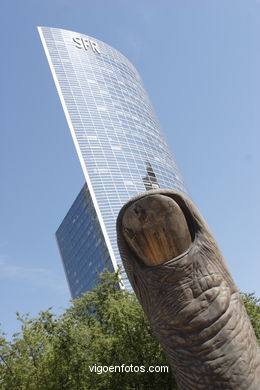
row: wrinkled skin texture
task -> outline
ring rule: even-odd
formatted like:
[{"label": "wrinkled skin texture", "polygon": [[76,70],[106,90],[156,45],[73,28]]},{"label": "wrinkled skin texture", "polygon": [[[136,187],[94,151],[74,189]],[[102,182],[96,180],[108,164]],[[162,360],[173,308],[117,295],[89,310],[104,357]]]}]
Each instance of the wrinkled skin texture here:
[{"label": "wrinkled skin texture", "polygon": [[[117,222],[118,244],[123,263],[130,281],[147,316],[156,337],[163,347],[176,379],[179,389],[184,390],[218,389],[225,390],[260,390],[260,361],[259,350],[254,332],[252,328],[241,298],[214,239],[199,212],[190,200],[176,192],[168,190],[152,190],[139,195],[128,202],[120,211]],[[182,210],[189,229],[191,240],[187,246],[187,250],[177,256],[158,265],[148,266],[136,253],[135,248],[130,246],[125,237],[129,233],[122,222],[126,211],[140,200],[151,194],[155,195],[159,194],[169,197],[175,201]]]}]

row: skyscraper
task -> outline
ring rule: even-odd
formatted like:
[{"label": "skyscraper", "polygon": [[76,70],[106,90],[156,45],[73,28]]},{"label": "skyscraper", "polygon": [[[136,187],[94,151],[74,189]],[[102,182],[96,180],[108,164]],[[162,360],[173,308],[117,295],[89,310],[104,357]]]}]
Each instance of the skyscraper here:
[{"label": "skyscraper", "polygon": [[[91,276],[86,282],[86,275],[92,270],[101,268],[106,265],[113,270],[122,265],[117,246],[115,224],[118,213],[122,205],[132,196],[149,189],[158,187],[175,189],[186,193],[180,174],[140,77],[133,65],[120,52],[99,40],[74,32],[55,28],[39,27],[39,31],[44,48],[85,177],[86,183],[57,232],[57,238],[72,296],[77,296],[92,286]],[[94,222],[95,232],[86,239],[86,232],[90,233],[91,218]],[[71,235],[75,238],[74,243],[69,250],[68,243]],[[84,229],[86,229],[80,242],[78,237]],[[75,210],[82,210],[81,217],[77,214]],[[126,288],[130,288],[129,282],[125,281]],[[77,258],[76,253],[81,251],[81,255]],[[79,228],[82,222],[85,227]],[[93,246],[98,249],[93,252]]]}]

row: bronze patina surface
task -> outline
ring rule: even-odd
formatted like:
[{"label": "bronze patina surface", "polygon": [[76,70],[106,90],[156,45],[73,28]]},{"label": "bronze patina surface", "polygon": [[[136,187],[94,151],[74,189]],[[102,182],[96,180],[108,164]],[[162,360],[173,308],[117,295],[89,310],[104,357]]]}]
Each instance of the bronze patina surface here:
[{"label": "bronze patina surface", "polygon": [[143,193],[132,199],[121,209],[117,221],[118,243],[121,255],[128,277],[149,320],[154,333],[163,347],[176,378],[180,390],[211,390],[215,389],[228,390],[260,390],[260,357],[256,338],[239,293],[235,285],[214,239],[200,213],[189,199],[176,192],[168,190],[154,190]]}]

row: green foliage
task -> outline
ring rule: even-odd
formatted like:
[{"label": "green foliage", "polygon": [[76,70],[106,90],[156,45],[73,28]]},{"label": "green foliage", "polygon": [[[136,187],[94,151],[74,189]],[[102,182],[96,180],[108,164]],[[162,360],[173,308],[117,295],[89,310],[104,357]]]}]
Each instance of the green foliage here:
[{"label": "green foliage", "polygon": [[254,293],[241,293],[242,299],[243,299],[246,310],[249,317],[252,325],[254,329],[258,342],[260,342],[260,299],[256,298]]},{"label": "green foliage", "polygon": [[[143,366],[147,369],[151,366],[168,366],[161,348],[152,336],[149,324],[134,294],[118,289],[119,279],[118,274],[103,273],[100,277],[98,286],[91,292],[86,293],[82,298],[75,299],[65,313],[59,316],[55,316],[50,309],[39,313],[38,318],[30,318],[28,314],[24,316],[16,315],[21,324],[21,332],[14,335],[12,341],[7,341],[4,333],[0,334],[0,390],[134,390],[177,389],[172,373],[126,372],[108,372],[100,374],[91,371],[89,367],[98,366]],[[259,340],[260,336],[260,312],[259,299],[255,298],[254,294],[241,294],[252,324]]]},{"label": "green foliage", "polygon": [[65,313],[57,317],[48,310],[40,313],[38,318],[30,319],[27,315],[23,317],[18,315],[18,319],[21,323],[21,332],[14,335],[13,340],[9,343],[2,334],[0,340],[0,390],[109,390],[176,389],[175,381],[171,373],[162,373],[136,372],[108,372],[100,374],[90,371],[89,367],[95,366],[143,366],[147,369],[151,366],[168,366],[161,348],[153,337],[147,320],[134,294],[118,289],[119,275],[106,273],[100,276],[99,284],[92,292],[88,292],[81,298],[75,299]]}]

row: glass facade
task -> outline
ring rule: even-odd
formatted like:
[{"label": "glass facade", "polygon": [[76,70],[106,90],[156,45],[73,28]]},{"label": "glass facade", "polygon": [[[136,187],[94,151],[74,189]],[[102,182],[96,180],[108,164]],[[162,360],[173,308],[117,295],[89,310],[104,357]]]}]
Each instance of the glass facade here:
[{"label": "glass facade", "polygon": [[[133,65],[117,50],[98,40],[75,32],[54,28],[40,27],[39,32],[75,145],[85,177],[92,204],[97,216],[104,241],[110,256],[112,266],[116,269],[117,264],[122,265],[117,246],[115,225],[118,213],[122,205],[132,196],[149,189],[157,187],[175,189],[186,193],[183,182],[175,162],[148,96],[145,90],[140,77]],[[127,281],[126,288],[131,288]]]},{"label": "glass facade", "polygon": [[108,250],[104,240],[100,225],[87,185],[85,184],[77,197],[56,233],[56,237],[64,267],[65,272],[70,289],[71,295],[74,298],[80,296],[82,292],[92,290],[98,277],[98,273],[102,273],[104,269],[114,271]]}]

